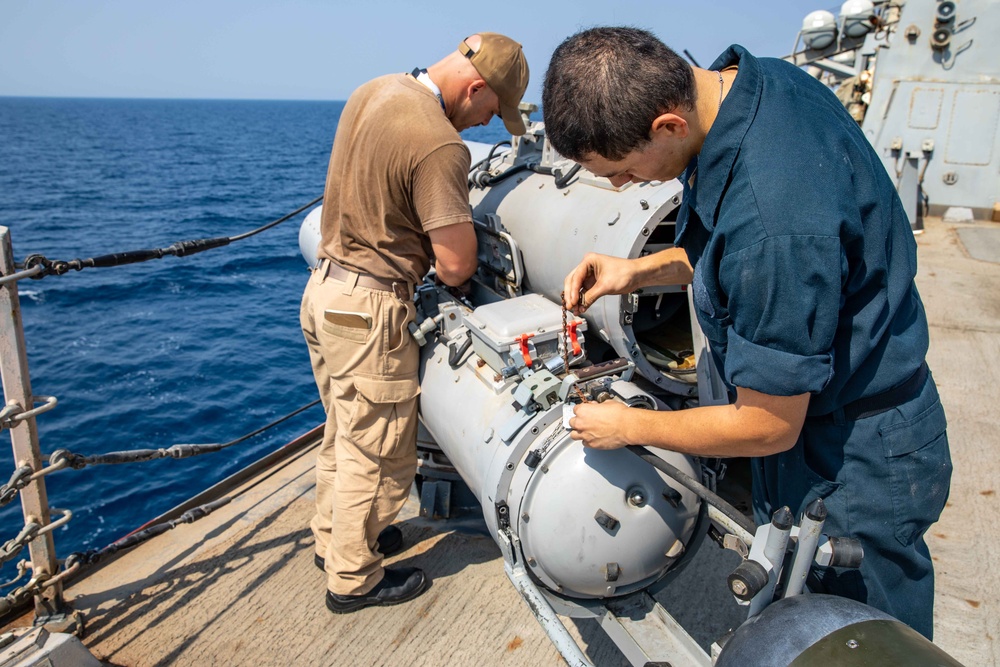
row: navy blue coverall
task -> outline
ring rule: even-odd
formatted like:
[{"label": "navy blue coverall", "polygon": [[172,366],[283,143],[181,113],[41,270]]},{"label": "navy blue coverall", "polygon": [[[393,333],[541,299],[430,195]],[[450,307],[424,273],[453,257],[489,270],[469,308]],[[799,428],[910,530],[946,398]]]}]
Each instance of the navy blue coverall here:
[{"label": "navy blue coverall", "polygon": [[[693,292],[698,318],[727,384],[781,397],[811,393],[807,419],[796,445],[786,452],[752,460],[755,519],[763,524],[777,508],[788,505],[798,519],[809,502],[823,497],[829,513],[824,533],[861,539],[865,554],[860,571],[827,569],[821,573],[822,591],[856,599],[888,612],[930,638],[933,625],[933,566],[922,534],[938,518],[948,497],[951,469],[945,417],[933,379],[921,369],[928,346],[927,320],[915,286],[916,244],[892,181],[865,136],[831,91],[801,70],[779,59],[755,58],[740,46],[731,46],[711,67],[717,70],[738,65],[736,79],[699,153],[685,171],[683,204],[677,222],[676,244],[684,248],[694,269]],[[858,400],[890,392],[894,407],[858,416]],[[900,397],[898,386],[911,387]]]}]

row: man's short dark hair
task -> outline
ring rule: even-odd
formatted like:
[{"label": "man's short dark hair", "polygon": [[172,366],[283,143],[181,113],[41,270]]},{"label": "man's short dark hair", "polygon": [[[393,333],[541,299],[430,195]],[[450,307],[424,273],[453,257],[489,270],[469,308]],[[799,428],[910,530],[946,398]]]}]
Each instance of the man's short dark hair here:
[{"label": "man's short dark hair", "polygon": [[593,153],[610,160],[619,160],[649,141],[652,121],[660,114],[680,108],[693,110],[695,92],[693,71],[685,61],[648,31],[626,27],[601,27],[582,31],[565,40],[555,51],[545,77],[543,93],[543,113],[546,133],[555,149],[563,156],[578,161]]}]

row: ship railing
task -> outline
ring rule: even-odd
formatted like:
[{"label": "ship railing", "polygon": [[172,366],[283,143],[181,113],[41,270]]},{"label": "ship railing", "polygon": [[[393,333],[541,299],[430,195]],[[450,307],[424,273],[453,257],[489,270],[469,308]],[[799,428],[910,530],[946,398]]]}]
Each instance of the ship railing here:
[{"label": "ship railing", "polygon": [[0,431],[10,431],[15,468],[6,484],[0,485],[0,507],[20,496],[25,523],[18,534],[0,546],[0,565],[15,559],[27,548],[30,557],[17,563],[17,577],[0,585],[0,590],[12,587],[30,574],[27,581],[0,598],[0,618],[33,601],[35,626],[43,625],[52,630],[82,634],[83,618],[66,604],[63,594],[64,583],[84,566],[92,565],[181,524],[199,520],[230,501],[226,496],[193,508],[174,519],[148,525],[102,548],[71,554],[59,564],[52,533],[74,517],[70,510],[49,507],[44,477],[55,472],[89,466],[139,462],[163,458],[183,458],[220,451],[247,440],[320,403],[318,399],[254,431],[224,443],[180,444],[165,448],[133,450],[86,456],[63,449],[52,452],[46,466],[39,442],[36,417],[57,407],[57,397],[32,394],[18,288],[19,280],[38,279],[91,268],[103,268],[157,259],[170,255],[181,257],[223,246],[254,236],[294,217],[318,203],[322,196],[257,229],[236,236],[182,241],[163,248],[136,250],[70,261],[52,260],[36,253],[18,264],[14,259],[10,230],[0,225],[0,365],[5,403],[0,406]]}]

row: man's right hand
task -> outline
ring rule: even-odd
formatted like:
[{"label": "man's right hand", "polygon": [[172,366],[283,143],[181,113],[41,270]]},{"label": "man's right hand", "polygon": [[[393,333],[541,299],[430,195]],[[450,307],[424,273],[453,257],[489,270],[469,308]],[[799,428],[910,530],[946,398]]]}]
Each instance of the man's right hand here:
[{"label": "man's right hand", "polygon": [[598,298],[610,294],[624,294],[632,291],[636,268],[635,263],[631,260],[593,253],[588,253],[583,260],[564,280],[564,288],[566,308],[579,315],[586,311]]}]

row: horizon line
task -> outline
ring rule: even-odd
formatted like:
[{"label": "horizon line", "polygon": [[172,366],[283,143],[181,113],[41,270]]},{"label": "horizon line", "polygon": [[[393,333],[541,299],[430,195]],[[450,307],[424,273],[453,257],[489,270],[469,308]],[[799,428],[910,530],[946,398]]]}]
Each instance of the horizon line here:
[{"label": "horizon line", "polygon": [[39,99],[62,100],[141,101],[237,101],[260,102],[346,102],[346,99],[309,99],[275,98],[233,97],[228,98],[218,97],[171,97],[149,96],[126,97],[116,96],[84,95],[17,95],[0,93],[0,99]]}]

